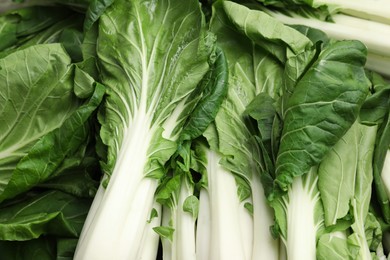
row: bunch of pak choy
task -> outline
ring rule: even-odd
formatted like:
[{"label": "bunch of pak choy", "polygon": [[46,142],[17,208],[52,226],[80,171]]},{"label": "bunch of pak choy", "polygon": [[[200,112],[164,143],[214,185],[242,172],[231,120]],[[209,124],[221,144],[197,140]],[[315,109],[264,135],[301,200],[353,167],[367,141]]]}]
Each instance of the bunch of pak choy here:
[{"label": "bunch of pak choy", "polygon": [[282,1],[235,2],[226,1],[206,2],[169,0],[153,1],[82,1],[60,0],[56,1],[27,1],[23,7],[13,4],[12,9],[0,16],[4,25],[0,31],[1,43],[0,56],[1,96],[4,100],[0,120],[4,121],[0,155],[1,179],[0,248],[6,259],[27,259],[32,255],[45,259],[240,259],[383,259],[389,252],[390,204],[387,186],[390,136],[390,83],[374,71],[387,75],[384,66],[373,66],[372,57],[389,55],[388,51],[379,52],[362,38],[335,35],[325,27],[315,29],[317,22],[289,24],[280,14],[317,14],[342,29],[337,22],[341,9],[328,4]]}]

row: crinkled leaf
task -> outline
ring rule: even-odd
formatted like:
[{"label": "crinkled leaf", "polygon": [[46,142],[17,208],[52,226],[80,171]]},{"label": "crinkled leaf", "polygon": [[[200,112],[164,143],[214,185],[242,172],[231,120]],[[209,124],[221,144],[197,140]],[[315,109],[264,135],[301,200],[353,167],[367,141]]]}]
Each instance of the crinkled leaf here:
[{"label": "crinkled leaf", "polygon": [[12,173],[0,196],[0,200],[11,198],[23,192],[48,179],[51,175],[55,173],[57,169],[66,158],[68,156],[76,153],[80,146],[87,142],[90,129],[88,122],[91,115],[99,105],[103,97],[105,89],[102,85],[97,84],[94,94],[86,103],[82,105],[75,111],[56,129],[41,137],[36,142],[21,159],[16,166],[11,172]]},{"label": "crinkled leaf", "polygon": [[381,226],[379,222],[373,214],[369,212],[366,219],[365,220],[365,227],[366,239],[369,246],[370,250],[374,252],[381,246],[382,240],[382,230]]},{"label": "crinkled leaf", "polygon": [[355,41],[341,41],[325,47],[318,59],[303,76],[296,86],[283,112],[284,116],[284,123],[280,146],[276,164],[276,182],[282,190],[286,190],[292,182],[294,177],[307,173],[312,166],[318,164],[328,152],[348,130],[356,119],[360,108],[367,96],[369,84],[363,69],[366,58],[366,48],[362,43]]},{"label": "crinkled leaf", "polygon": [[48,45],[37,45],[11,54],[0,60],[0,139],[0,193],[3,193],[18,163],[42,137],[62,125],[65,120],[81,105],[81,101],[73,94],[73,85],[72,72],[70,68],[70,58],[59,44],[50,44]]},{"label": "crinkled leaf", "polygon": [[91,203],[91,199],[80,199],[71,195],[58,191],[49,191],[32,197],[21,202],[1,208],[0,213],[0,238],[3,240],[15,240],[22,241],[37,238],[43,234],[59,236],[77,237],[81,231],[83,224]]}]

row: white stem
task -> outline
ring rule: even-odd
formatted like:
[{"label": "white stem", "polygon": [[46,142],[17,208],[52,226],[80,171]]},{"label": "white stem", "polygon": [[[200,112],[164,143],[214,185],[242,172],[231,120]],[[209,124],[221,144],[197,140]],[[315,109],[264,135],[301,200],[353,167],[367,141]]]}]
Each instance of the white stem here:
[{"label": "white stem", "polygon": [[[90,208],[86,219],[84,223],[83,228],[78,241],[79,244],[84,244],[85,242],[84,240],[86,236],[90,231],[89,231],[92,221],[95,217],[97,211],[100,206],[101,202],[102,201],[104,196],[105,188],[100,184],[96,194],[95,195],[93,202]],[[79,249],[80,250],[77,246],[76,253]]]},{"label": "white stem", "polygon": [[138,113],[135,118],[133,126],[127,132],[112,175],[104,194],[103,198],[95,198],[100,201],[96,210],[91,213],[93,217],[86,228],[82,233],[83,239],[78,244],[74,259],[92,259],[96,260],[117,259],[136,259],[137,254],[148,219],[153,207],[154,194],[158,185],[158,180],[144,177],[144,168],[147,161],[147,153],[151,140],[153,131],[149,129],[150,121],[144,114]]},{"label": "white stem", "polygon": [[[286,203],[287,223],[287,237],[285,241],[286,245],[288,260],[316,260],[316,236],[319,225],[315,221],[315,211],[318,201],[314,196],[312,185],[317,185],[317,181],[306,181],[304,186],[303,177],[295,177],[291,187],[288,192],[288,202]],[[304,178],[311,178],[314,173],[308,172]],[[319,179],[316,175],[315,179]]]},{"label": "white stem", "polygon": [[373,53],[368,52],[366,66],[367,69],[374,71],[388,78],[390,78],[390,54],[387,56],[378,55]]},{"label": "white stem", "polygon": [[237,187],[235,179],[232,173],[226,170],[219,164],[220,158],[214,151],[208,151],[208,162],[207,167],[210,202],[211,214],[211,229],[210,252],[209,257],[205,259],[214,260],[237,259],[243,260],[251,258],[245,255],[245,247],[243,244],[242,234],[240,222],[239,212],[242,205],[239,200],[237,192]]},{"label": "white stem", "polygon": [[324,4],[327,5],[332,5],[339,9],[340,12],[348,14],[369,20],[373,20],[378,22],[390,24],[390,1],[386,0],[325,0],[314,0],[315,4],[318,5]]},{"label": "white stem", "polygon": [[390,41],[384,39],[390,39],[390,25],[381,24],[376,22],[364,20],[359,18],[349,17],[346,15],[335,15],[333,18],[335,19],[336,23],[322,21],[314,18],[296,17],[291,17],[280,13],[270,12],[270,14],[282,22],[288,24],[299,24],[314,28],[319,29],[326,33],[329,37],[340,40],[358,40],[364,43],[368,47],[369,52],[381,55],[388,56],[390,52]]},{"label": "white stem", "polygon": [[142,239],[141,246],[138,251],[138,255],[136,259],[149,260],[155,260],[157,256],[159,239],[159,235],[153,230],[153,227],[156,227],[161,225],[161,206],[159,203],[155,202],[153,204],[153,208],[155,209],[157,213],[157,217],[152,218],[150,222],[145,226],[145,230],[143,231],[143,235]]},{"label": "white stem", "polygon": [[249,197],[248,199],[242,202],[238,210],[239,218],[239,222],[241,233],[242,238],[241,238],[244,248],[245,255],[245,259],[252,259],[252,255],[254,250],[254,221],[253,217],[250,213],[245,207],[245,203],[249,202],[249,203],[253,204],[255,203]]},{"label": "white stem", "polygon": [[180,189],[178,204],[176,211],[176,220],[174,236],[173,244],[174,252],[173,260],[180,260],[184,259],[189,260],[196,260],[195,245],[195,218],[189,212],[184,212],[183,207],[184,202],[187,197],[193,195],[193,189],[187,178],[183,178]]},{"label": "white stem", "polygon": [[211,211],[210,200],[208,192],[206,189],[201,189],[199,199],[199,208],[196,231],[196,260],[205,260],[209,259],[210,245],[211,241]]},{"label": "white stem", "polygon": [[[172,260],[173,258],[173,251],[172,242],[165,238],[161,238],[162,248],[162,254],[163,260]],[[166,226],[164,227],[170,226],[170,222],[172,219],[172,212],[170,208],[168,206],[164,205],[162,208],[162,226]]]},{"label": "white stem", "polygon": [[272,208],[268,204],[266,198],[264,194],[264,190],[259,177],[253,173],[251,186],[252,188],[253,208],[254,228],[254,232],[253,249],[252,260],[260,260],[264,259],[271,260],[279,260],[279,240],[274,239],[271,234],[270,228],[274,223],[274,216]]}]

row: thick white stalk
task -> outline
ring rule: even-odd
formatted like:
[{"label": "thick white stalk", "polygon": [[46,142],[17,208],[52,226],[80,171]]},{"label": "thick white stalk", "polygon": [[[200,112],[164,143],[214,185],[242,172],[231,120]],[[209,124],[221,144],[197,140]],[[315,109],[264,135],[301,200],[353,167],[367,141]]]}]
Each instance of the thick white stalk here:
[{"label": "thick white stalk", "polygon": [[[295,177],[295,178],[288,192],[288,197],[286,203],[287,225],[287,236],[285,240],[287,255],[289,260],[316,260],[316,234],[321,224],[315,222],[315,216],[316,206],[319,198],[314,194],[317,184],[318,176],[312,176],[316,173],[309,172],[303,177]],[[304,184],[303,178],[315,178],[314,180],[306,179]]]},{"label": "thick white stalk", "polygon": [[314,4],[317,6],[322,5],[328,5],[336,7],[340,12],[348,14],[362,18],[368,20],[373,20],[381,23],[385,23],[390,24],[390,1],[386,0],[326,0],[314,0]]},{"label": "thick white stalk", "polygon": [[193,188],[185,176],[182,180],[179,195],[177,207],[175,211],[176,217],[175,229],[173,241],[173,260],[180,260],[184,259],[189,260],[196,260],[195,243],[195,218],[188,212],[184,212],[183,207],[184,202],[188,196],[193,195]]},{"label": "thick white stalk", "polygon": [[252,260],[261,260],[265,259],[270,260],[279,260],[279,240],[274,239],[271,234],[270,228],[274,223],[274,216],[272,208],[267,204],[266,198],[264,194],[264,190],[260,180],[260,177],[253,173],[251,185],[252,189],[253,206],[254,232]]},{"label": "thick white stalk", "polygon": [[276,12],[269,12],[269,14],[286,24],[299,24],[304,25],[324,31],[329,37],[340,40],[358,40],[364,43],[370,52],[385,56],[389,56],[390,50],[390,42],[383,39],[390,39],[390,25],[382,24],[376,22],[364,20],[359,18],[352,17],[345,15],[336,15],[332,18],[336,21],[335,23],[322,21],[314,18],[307,18],[298,16],[292,17]]},{"label": "thick white stalk", "polygon": [[238,210],[239,218],[239,222],[241,233],[242,238],[241,238],[244,249],[244,251],[246,259],[252,259],[251,257],[253,253],[254,247],[253,249],[254,243],[254,219],[252,215],[245,206],[245,203],[250,203],[253,205],[254,203],[251,198],[247,198],[249,199],[242,201],[240,206]]},{"label": "thick white stalk", "polygon": [[[169,239],[165,238],[161,238],[162,248],[162,256],[163,260],[172,260],[173,258],[173,250],[172,243]],[[168,206],[164,205],[163,204],[162,211],[162,226],[167,227],[171,225],[172,218],[172,217],[176,217],[173,215],[172,216],[172,211]]]},{"label": "thick white stalk", "polygon": [[82,231],[84,239],[79,242],[75,255],[75,259],[92,259],[96,260],[115,259],[136,259],[137,254],[148,219],[153,206],[154,194],[158,184],[157,180],[144,177],[144,169],[147,158],[147,151],[150,144],[153,131],[149,129],[150,121],[148,117],[142,113],[138,113],[135,118],[134,123],[123,140],[123,144],[119,153],[115,167],[103,197],[90,222],[86,229]]},{"label": "thick white stalk", "polygon": [[210,200],[209,195],[207,190],[203,188],[200,192],[199,199],[199,209],[196,230],[196,260],[205,260],[209,259],[210,246],[211,240],[211,211]]},{"label": "thick white stalk", "polygon": [[207,167],[208,177],[208,189],[210,198],[211,220],[211,229],[210,252],[209,257],[203,260],[214,260],[237,259],[243,260],[250,259],[250,255],[245,255],[245,246],[243,245],[242,232],[240,228],[240,221],[239,212],[242,205],[239,200],[237,193],[237,187],[235,179],[232,173],[224,169],[219,163],[221,157],[212,151],[208,151],[207,157],[208,159]]},{"label": "thick white stalk", "polygon": [[155,260],[157,256],[159,239],[159,235],[153,230],[153,228],[161,225],[161,206],[158,202],[154,202],[153,207],[156,211],[157,212],[157,216],[151,219],[150,218],[150,223],[147,223],[143,232],[142,243],[141,241],[141,246],[138,251],[138,255],[136,259],[149,260]]},{"label": "thick white stalk", "polygon": [[[100,184],[96,194],[95,195],[93,202],[90,208],[86,219],[84,223],[83,228],[78,241],[79,244],[85,244],[84,240],[86,236],[90,231],[89,231],[92,221],[95,217],[97,211],[100,206],[101,202],[102,201],[104,196],[105,188]],[[78,247],[76,250],[79,251]]]},{"label": "thick white stalk", "polygon": [[388,56],[379,55],[372,53],[368,52],[366,66],[367,69],[374,71],[388,78],[390,78],[390,52]]}]

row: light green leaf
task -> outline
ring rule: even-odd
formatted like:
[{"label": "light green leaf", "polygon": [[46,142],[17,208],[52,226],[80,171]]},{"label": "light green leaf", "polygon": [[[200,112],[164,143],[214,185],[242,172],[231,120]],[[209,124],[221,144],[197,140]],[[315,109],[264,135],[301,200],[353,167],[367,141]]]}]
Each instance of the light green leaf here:
[{"label": "light green leaf", "polygon": [[[290,50],[295,55],[299,54],[312,46],[312,42],[302,34],[296,30],[275,19],[264,12],[256,10],[251,10],[243,5],[228,1],[224,1],[223,6],[226,13],[229,18],[239,31],[246,35],[250,39],[257,44],[259,44],[278,59],[280,62],[284,63],[290,54],[286,49]],[[259,26],[263,24],[268,26]]]},{"label": "light green leaf", "polygon": [[335,260],[356,259],[356,250],[350,250],[351,245],[348,245],[347,239],[336,235],[337,234],[332,234],[326,233],[320,237],[317,247],[317,259],[320,260],[334,259]]},{"label": "light green leaf", "polygon": [[[102,139],[109,147],[109,165],[113,166],[117,154],[125,134],[132,124],[142,124],[146,129],[150,129],[150,134],[156,136],[155,140],[163,145],[164,141],[158,128],[164,125],[166,138],[173,138],[188,114],[188,98],[208,69],[207,59],[208,55],[204,22],[200,12],[198,4],[194,1],[177,4],[168,0],[159,2],[115,1],[100,18],[98,45],[98,53],[100,60],[101,75],[104,84],[108,86],[106,101],[104,105],[104,116],[100,116],[103,124],[102,131]],[[116,19],[120,16],[133,18],[131,19]],[[186,115],[181,115],[181,111],[187,111]],[[137,120],[146,120],[138,123]],[[115,132],[115,138],[111,137]]]},{"label": "light green leaf", "polygon": [[11,54],[0,60],[0,173],[0,194],[4,191],[18,162],[24,157],[40,138],[62,125],[65,120],[82,104],[73,93],[73,81],[71,77],[70,58],[59,44],[50,45],[38,45]]},{"label": "light green leaf", "polygon": [[199,200],[196,196],[192,195],[188,197],[184,200],[183,207],[183,211],[186,212],[190,213],[194,219],[196,219],[198,215],[199,207]]},{"label": "light green leaf", "polygon": [[321,162],[318,170],[319,180],[318,185],[321,195],[321,199],[324,205],[325,211],[325,226],[335,225],[338,219],[342,218],[349,212],[350,206],[350,202],[354,195],[354,184],[356,175],[358,155],[358,140],[359,126],[356,122],[330,151],[329,151]]},{"label": "light green leaf", "polygon": [[354,232],[348,239],[359,246],[358,259],[370,259],[370,250],[366,235],[365,227],[365,223],[368,213],[371,198],[373,175],[372,162],[375,144],[377,130],[377,126],[371,126],[359,125],[359,134],[358,143],[359,149],[358,160],[355,183],[355,192],[354,197],[351,203],[351,210],[354,218],[354,222],[351,227]]},{"label": "light green leaf", "polygon": [[154,227],[153,230],[161,237],[167,239],[172,242],[173,238],[174,228],[167,226],[160,226],[158,227]]},{"label": "light green leaf", "polygon": [[50,178],[56,171],[65,159],[69,156],[75,154],[78,150],[88,139],[90,128],[88,123],[91,115],[99,105],[103,97],[105,89],[102,85],[98,84],[92,97],[64,120],[57,128],[36,140],[32,147],[28,150],[26,155],[21,158],[14,169],[9,173],[12,173],[0,195],[0,201],[13,197],[21,193]]}]

